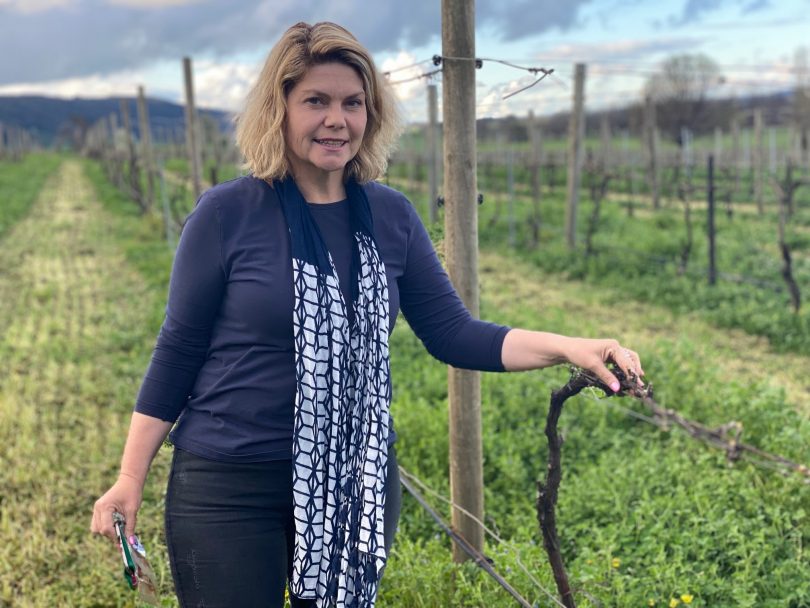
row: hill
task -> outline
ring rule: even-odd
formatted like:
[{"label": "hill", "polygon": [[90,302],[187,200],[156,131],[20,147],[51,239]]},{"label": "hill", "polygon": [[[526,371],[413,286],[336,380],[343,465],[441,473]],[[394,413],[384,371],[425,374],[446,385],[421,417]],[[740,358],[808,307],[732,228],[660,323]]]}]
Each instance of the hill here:
[{"label": "hill", "polygon": [[[738,115],[741,128],[751,128],[753,124],[753,109],[763,109],[764,126],[780,126],[788,124],[792,121],[795,102],[793,89],[775,93],[735,98],[714,98],[706,100],[701,111],[701,119],[693,126],[696,135],[705,135],[713,132],[716,126],[728,132],[732,116]],[[629,131],[637,134],[642,127],[644,110],[641,100],[628,99],[626,106],[605,110],[588,110],[586,97],[586,133],[596,134],[600,133],[600,124],[605,116],[614,132]],[[495,139],[499,132],[505,135],[507,141],[525,141],[529,139],[525,118],[521,116],[507,116],[502,118],[487,118],[478,120],[478,134],[481,139]],[[570,113],[566,111],[540,117],[546,137],[563,138],[567,136],[569,125]],[[665,117],[659,109],[658,121],[660,129],[665,127]]]},{"label": "hill", "polygon": [[[76,98],[72,99],[54,98],[42,96],[0,96],[0,124],[22,128],[30,132],[38,142],[45,146],[60,145],[70,141],[76,129],[83,130],[104,117],[114,113],[121,124],[120,98],[116,97],[95,99]],[[182,131],[184,127],[184,106],[160,99],[147,98],[147,106],[153,133]],[[229,128],[231,123],[229,114],[225,111],[204,109],[199,113],[213,117],[225,128]],[[136,98],[126,98],[134,131],[138,134]]]}]

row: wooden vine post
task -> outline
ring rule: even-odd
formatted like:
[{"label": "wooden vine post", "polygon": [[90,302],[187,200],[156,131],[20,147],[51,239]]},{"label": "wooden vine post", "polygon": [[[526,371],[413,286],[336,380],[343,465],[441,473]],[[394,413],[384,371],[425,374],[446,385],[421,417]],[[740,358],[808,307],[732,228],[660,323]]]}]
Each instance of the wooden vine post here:
[{"label": "wooden vine post", "polygon": [[132,132],[129,110],[129,104],[127,99],[121,97],[120,102],[120,110],[122,117],[125,138],[126,138],[127,151],[129,190],[129,195],[134,198],[143,213],[147,211],[141,187],[140,172],[139,163]]},{"label": "wooden vine post", "polygon": [[542,148],[542,129],[532,110],[529,110],[528,127],[531,148],[530,165],[530,178],[532,197],[532,211],[529,221],[531,234],[528,246],[531,250],[539,245],[542,220],[541,209],[541,184]]},{"label": "wooden vine post", "polygon": [[585,64],[579,63],[575,65],[575,83],[573,97],[573,105],[569,125],[568,175],[567,176],[567,197],[565,221],[566,238],[569,249],[574,249],[576,244],[576,236],[577,214],[578,209],[585,133],[584,92],[586,69]]},{"label": "wooden vine post", "polygon": [[429,213],[429,219],[431,224],[435,223],[438,219],[438,204],[439,188],[438,184],[439,172],[439,160],[438,147],[439,139],[438,112],[438,96],[436,83],[428,85],[428,107],[429,121],[427,131],[428,164],[429,197],[428,201]]},{"label": "wooden vine post", "polygon": [[733,174],[733,185],[732,190],[733,194],[737,194],[740,190],[740,141],[740,123],[738,115],[735,111],[730,118],[730,126],[732,145],[732,153],[731,162]]},{"label": "wooden vine post", "polygon": [[681,172],[679,167],[676,171],[676,184],[677,194],[683,205],[686,234],[686,238],[681,249],[678,269],[677,270],[679,276],[685,274],[690,258],[694,243],[693,228],[691,209],[691,201],[694,191],[691,172],[688,168],[684,170],[684,174],[681,180],[677,174]]},{"label": "wooden vine post", "polygon": [[154,204],[155,198],[155,168],[154,157],[152,148],[151,133],[148,108],[143,86],[138,86],[137,106],[139,122],[139,128],[141,147],[141,155],[143,159],[143,163],[147,178],[147,193],[144,206],[145,210],[151,209]]},{"label": "wooden vine post", "polygon": [[708,159],[707,174],[707,225],[708,247],[708,284],[715,285],[717,280],[716,259],[716,241],[715,218],[715,196],[714,173],[714,158],[711,154]]},{"label": "wooden vine post", "polygon": [[202,192],[202,166],[200,132],[195,103],[192,63],[191,58],[185,56],[182,61],[184,78],[185,96],[185,121],[187,150],[189,161],[193,192],[195,200],[199,198]]},{"label": "wooden vine post", "polygon": [[754,109],[754,132],[755,144],[753,150],[753,176],[754,196],[757,207],[758,214],[763,216],[764,212],[764,142],[763,131],[764,129],[763,112],[761,108]]},{"label": "wooden vine post", "polygon": [[[448,275],[473,318],[479,315],[478,272],[478,232],[476,184],[475,57],[475,5],[471,0],[442,0],[443,107],[444,151],[445,247]],[[480,372],[448,367],[450,489],[453,503],[472,514],[473,519],[455,506],[452,511],[452,526],[476,550],[481,551],[483,547],[483,530],[475,518],[483,521],[483,466],[481,426]],[[454,542],[453,551],[454,561],[461,562],[469,558]]]},{"label": "wooden vine post", "polygon": [[647,155],[647,165],[649,185],[652,201],[653,209],[658,210],[660,207],[660,190],[657,127],[656,108],[655,103],[651,95],[647,95],[645,98],[643,126]]}]

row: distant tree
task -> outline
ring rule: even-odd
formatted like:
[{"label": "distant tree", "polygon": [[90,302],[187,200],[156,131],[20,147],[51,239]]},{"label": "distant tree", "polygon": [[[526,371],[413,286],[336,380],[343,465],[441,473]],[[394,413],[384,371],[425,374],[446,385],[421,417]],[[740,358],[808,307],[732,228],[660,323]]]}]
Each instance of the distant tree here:
[{"label": "distant tree", "polygon": [[709,93],[712,88],[724,82],[719,65],[709,57],[703,54],[685,54],[673,56],[664,61],[658,71],[647,79],[646,92],[652,96],[657,106],[657,123],[661,133],[682,145],[681,134],[683,126],[696,133],[711,131],[721,118],[717,104],[709,104]]},{"label": "distant tree", "polygon": [[55,143],[57,147],[64,145],[68,145],[74,150],[79,151],[83,149],[85,145],[88,131],[90,127],[90,123],[86,117],[76,114],[72,114],[67,120],[60,124],[59,128],[56,134]]}]

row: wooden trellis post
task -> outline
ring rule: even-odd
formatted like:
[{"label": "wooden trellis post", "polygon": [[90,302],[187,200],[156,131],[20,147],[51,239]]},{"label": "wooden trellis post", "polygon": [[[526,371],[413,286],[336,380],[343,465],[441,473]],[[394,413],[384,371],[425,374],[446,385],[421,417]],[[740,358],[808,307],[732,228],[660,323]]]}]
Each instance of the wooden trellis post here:
[{"label": "wooden trellis post", "polygon": [[572,249],[576,246],[576,230],[584,141],[585,130],[584,111],[584,87],[586,68],[584,64],[578,63],[575,67],[575,83],[573,99],[573,106],[569,126],[569,147],[567,187],[566,224],[566,234],[568,247]]},{"label": "wooden trellis post", "polygon": [[[443,105],[444,147],[445,250],[448,273],[453,284],[471,314],[475,317],[479,315],[476,170],[475,71],[474,2],[467,0],[442,0]],[[482,458],[480,376],[479,372],[448,367],[448,383],[450,442],[450,481],[452,501],[479,520],[483,520],[483,462]],[[480,525],[457,508],[452,509],[452,526],[479,552],[483,546],[483,531]],[[454,543],[453,552],[455,562],[465,561],[469,557]]]},{"label": "wooden trellis post", "polygon": [[439,142],[438,119],[438,98],[437,85],[431,84],[427,87],[428,93],[428,109],[429,119],[427,133],[428,167],[429,189],[429,219],[431,223],[437,222],[438,216],[438,197],[439,159],[438,146]]},{"label": "wooden trellis post", "polygon": [[714,158],[711,154],[708,159],[707,174],[707,225],[708,247],[708,283],[715,286],[717,277],[715,247],[716,243],[715,234],[715,198],[714,175]]},{"label": "wooden trellis post", "polygon": [[542,128],[530,109],[528,123],[529,134],[531,145],[530,170],[530,176],[532,195],[532,212],[530,220],[530,224],[532,233],[530,240],[530,246],[535,247],[539,245],[540,239],[540,232],[542,220],[541,207],[541,172],[543,151],[542,148]]},{"label": "wooden trellis post", "polygon": [[602,166],[605,171],[609,171],[610,167],[611,145],[611,140],[612,136],[610,122],[609,118],[607,113],[603,113],[600,122],[600,142],[601,148],[600,152],[602,160]]},{"label": "wooden trellis post", "polygon": [[128,100],[122,98],[120,101],[120,110],[122,118],[124,133],[126,140],[128,165],[129,169],[129,195],[136,200],[142,211],[144,211],[143,197],[141,187],[138,160],[131,128]]},{"label": "wooden trellis post", "polygon": [[146,209],[150,209],[154,203],[155,199],[154,164],[148,110],[143,86],[138,86],[138,106],[139,128],[141,139],[141,156],[143,160],[143,164],[147,177]]},{"label": "wooden trellis post", "polygon": [[651,95],[646,95],[645,100],[644,123],[645,142],[647,153],[647,158],[649,186],[652,199],[653,209],[660,209],[660,191],[659,172],[658,149],[656,131],[657,127],[656,112],[655,104]]},{"label": "wooden trellis post", "polygon": [[764,212],[764,151],[763,122],[763,114],[761,109],[757,108],[754,112],[754,133],[755,143],[753,148],[754,152],[753,157],[754,181],[754,196],[758,212],[761,216]]},{"label": "wooden trellis post", "polygon": [[185,109],[186,139],[194,196],[196,200],[200,197],[202,190],[202,182],[201,175],[202,167],[200,133],[195,105],[192,67],[190,58],[183,57],[183,66],[186,102]]},{"label": "wooden trellis post", "polygon": [[732,142],[732,154],[733,182],[733,189],[736,194],[740,189],[740,164],[741,160],[740,147],[740,128],[739,119],[736,112],[732,115],[730,127]]}]

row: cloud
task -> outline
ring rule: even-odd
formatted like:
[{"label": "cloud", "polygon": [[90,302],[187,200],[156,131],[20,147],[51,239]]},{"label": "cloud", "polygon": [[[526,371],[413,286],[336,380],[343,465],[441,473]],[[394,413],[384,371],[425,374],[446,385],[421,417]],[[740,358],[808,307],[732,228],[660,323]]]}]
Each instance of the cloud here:
[{"label": "cloud", "polygon": [[[136,85],[132,83],[143,82],[143,76],[139,71],[126,70],[118,73],[102,75],[98,74],[76,78],[71,78],[43,83],[21,83],[10,85],[0,86],[0,95],[41,95],[53,97],[73,98],[77,97],[100,98],[119,96],[131,97],[136,94]],[[154,91],[147,91],[147,95],[151,97],[156,96]]]},{"label": "cloud", "polygon": [[553,62],[591,62],[599,64],[623,60],[628,61],[649,61],[651,57],[657,54],[669,54],[689,50],[693,50],[705,42],[705,38],[694,36],[677,36],[675,37],[659,37],[652,39],[627,39],[602,43],[560,44],[537,54],[539,60],[546,63]]},{"label": "cloud", "polygon": [[724,4],[725,0],[687,0],[679,17],[673,16],[669,18],[670,25],[676,26],[698,21],[704,13],[710,12],[719,8]]},{"label": "cloud", "polygon": [[753,0],[747,5],[743,7],[743,14],[748,14],[769,8],[773,5],[770,0]]},{"label": "cloud", "polygon": [[[55,8],[72,6],[73,7],[78,7],[81,0],[0,0],[0,8],[6,7],[12,11],[20,13],[35,13],[44,11]],[[146,9],[151,9],[198,3],[208,1],[206,0],[104,0],[107,4]]]},{"label": "cloud", "polygon": [[36,13],[59,7],[67,6],[75,0],[0,0],[0,15],[5,10],[25,14]]},{"label": "cloud", "polygon": [[589,3],[588,0],[553,1],[543,0],[479,0],[476,5],[476,25],[490,27],[504,40],[516,40],[554,29],[567,30],[577,24],[580,9]]},{"label": "cloud", "polygon": [[400,102],[405,102],[422,95],[428,81],[421,76],[435,69],[432,63],[417,63],[417,58],[412,54],[405,51],[401,51],[394,57],[384,60],[380,66],[381,71],[388,74],[388,78],[393,90]]},{"label": "cloud", "polygon": [[504,96],[534,82],[535,78],[531,76],[526,76],[490,87],[485,87],[484,91],[478,93],[476,105],[476,115],[478,119],[491,118],[500,118],[511,115],[526,115],[530,109],[539,116],[556,112],[570,110],[572,95],[571,88],[561,80],[546,78],[532,88],[503,100]]},{"label": "cloud", "polygon": [[[15,59],[0,61],[0,84],[62,79],[138,68],[160,60],[179,60],[184,54],[207,59],[229,57],[236,53],[266,52],[289,25],[301,20],[310,22],[328,20],[344,24],[373,52],[391,51],[434,44],[440,49],[440,3],[435,0],[414,0],[410,2],[365,2],[361,0],[141,0],[0,0],[0,57]],[[478,26],[500,39],[512,41],[539,34],[550,29],[566,29],[576,24],[580,8],[592,0],[553,1],[549,0],[478,0],[476,18]]]},{"label": "cloud", "polygon": [[[40,95],[67,98],[81,97],[86,98],[131,97],[136,94],[138,84],[152,82],[146,88],[146,95],[151,98],[158,98],[181,104],[185,101],[181,87],[165,83],[167,74],[176,74],[178,83],[181,77],[181,65],[178,61],[176,65],[162,64],[157,71],[125,70],[108,74],[97,74],[75,78],[70,78],[42,83],[23,83],[0,86],[0,95]],[[260,67],[239,63],[227,62],[195,61],[193,65],[194,74],[195,100],[199,107],[218,109],[235,112],[240,110],[247,92],[257,76]]]},{"label": "cloud", "polygon": [[113,5],[126,6],[134,8],[149,9],[161,8],[171,6],[178,6],[192,4],[198,4],[207,0],[105,0],[108,4]]},{"label": "cloud", "polygon": [[[725,0],[687,0],[682,10],[680,15],[672,15],[667,20],[668,26],[681,26],[699,22],[705,14],[715,11],[729,3]],[[740,7],[741,13],[746,15],[764,10],[773,6],[771,0],[733,0],[732,3]]]},{"label": "cloud", "polygon": [[202,107],[209,107],[236,111],[240,110],[249,89],[253,84],[259,72],[259,67],[236,63],[204,61],[194,63],[194,80],[196,100],[197,104]]}]

